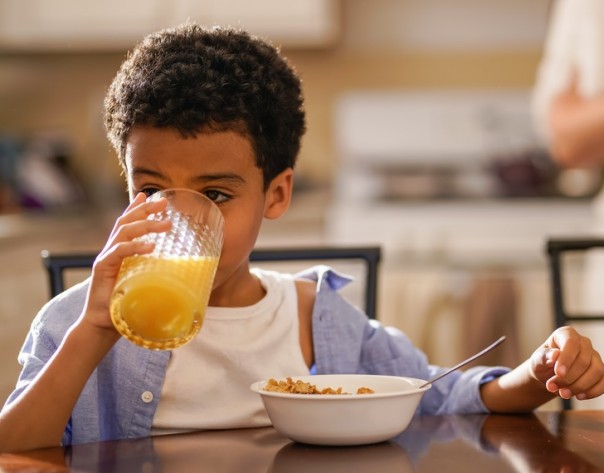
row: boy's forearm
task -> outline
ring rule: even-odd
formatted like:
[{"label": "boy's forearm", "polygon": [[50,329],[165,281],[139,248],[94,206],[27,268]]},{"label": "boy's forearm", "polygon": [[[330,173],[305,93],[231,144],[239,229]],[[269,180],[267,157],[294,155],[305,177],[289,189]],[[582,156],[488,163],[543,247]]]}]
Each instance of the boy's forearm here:
[{"label": "boy's forearm", "polygon": [[22,450],[59,445],[64,431],[76,402],[86,382],[98,364],[115,343],[119,337],[116,333],[96,329],[85,323],[80,322],[73,326],[67,333],[59,348],[44,368],[20,396],[0,413],[0,452]]},{"label": "boy's forearm", "polygon": [[481,387],[481,396],[484,404],[491,412],[504,413],[509,413],[530,412],[544,403],[554,398],[555,394],[548,392],[544,384],[531,377],[528,365],[528,360],[515,369],[491,382],[487,383]]}]

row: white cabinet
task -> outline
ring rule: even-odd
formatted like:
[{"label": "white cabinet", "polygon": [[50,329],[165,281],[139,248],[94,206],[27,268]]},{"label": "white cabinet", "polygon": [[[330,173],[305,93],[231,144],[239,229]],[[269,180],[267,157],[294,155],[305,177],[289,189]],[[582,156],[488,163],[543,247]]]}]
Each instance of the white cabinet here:
[{"label": "white cabinet", "polygon": [[290,47],[324,46],[333,43],[339,34],[339,0],[307,0],[293,1],[267,0],[171,0],[104,0],[100,2],[69,0],[0,0],[0,49],[9,50],[76,51],[129,49],[146,34],[159,29],[176,25],[188,21],[192,21],[207,25],[227,25],[244,27],[253,33],[269,39],[277,44]]}]

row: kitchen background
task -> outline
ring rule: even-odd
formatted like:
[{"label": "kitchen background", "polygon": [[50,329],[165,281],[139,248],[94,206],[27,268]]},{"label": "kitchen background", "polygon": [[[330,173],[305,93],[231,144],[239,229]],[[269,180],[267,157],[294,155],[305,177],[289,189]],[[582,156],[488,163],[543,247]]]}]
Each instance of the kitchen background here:
[{"label": "kitchen background", "polygon": [[[290,3],[277,0],[136,1],[114,0],[94,3],[65,0],[0,0],[0,324],[0,403],[8,395],[20,370],[15,358],[33,316],[48,298],[47,282],[40,260],[40,251],[99,251],[127,197],[116,159],[104,135],[101,110],[104,93],[129,48],[146,33],[190,19],[203,23],[241,25],[278,43],[303,78],[309,127],[299,161],[293,207],[284,219],[266,224],[257,246],[381,244],[383,251],[377,318],[405,330],[435,363],[450,364],[505,332],[510,339],[486,363],[514,364],[526,357],[552,331],[550,291],[544,247],[546,236],[588,233],[590,220],[590,199],[602,180],[600,174],[557,170],[534,133],[530,116],[530,89],[534,81],[547,26],[550,0],[304,0]],[[573,295],[578,292],[581,278],[575,278]]]}]

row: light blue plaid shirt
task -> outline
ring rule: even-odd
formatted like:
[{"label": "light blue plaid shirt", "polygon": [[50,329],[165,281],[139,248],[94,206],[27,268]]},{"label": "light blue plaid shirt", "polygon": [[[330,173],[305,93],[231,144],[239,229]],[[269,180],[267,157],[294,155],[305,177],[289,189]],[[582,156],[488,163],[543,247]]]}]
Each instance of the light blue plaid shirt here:
[{"label": "light blue plaid shirt", "polygon": [[[317,374],[332,373],[365,373],[406,376],[424,379],[429,379],[444,369],[427,363],[426,355],[414,346],[403,332],[391,327],[385,327],[377,321],[368,319],[364,313],[344,299],[337,291],[351,280],[326,266],[316,266],[298,276],[318,281],[317,297],[313,313],[314,370]],[[63,445],[121,438],[149,437],[170,355],[170,351],[153,351],[140,348],[121,338],[97,367],[86,384],[77,402],[62,439]],[[19,362],[24,365],[15,390],[9,397],[7,403],[17,398],[41,370],[60,344],[67,330],[80,317],[89,283],[85,281],[55,298],[43,307],[33,322],[19,356]],[[423,396],[417,414],[481,413],[488,412],[480,398],[479,387],[485,381],[501,375],[510,370],[500,367],[492,368],[476,367],[463,372],[458,371],[437,382]]]}]

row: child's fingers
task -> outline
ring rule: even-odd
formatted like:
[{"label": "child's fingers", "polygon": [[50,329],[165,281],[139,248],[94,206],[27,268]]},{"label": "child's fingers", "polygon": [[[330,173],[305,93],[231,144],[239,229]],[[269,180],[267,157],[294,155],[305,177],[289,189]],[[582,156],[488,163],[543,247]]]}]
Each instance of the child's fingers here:
[{"label": "child's fingers", "polygon": [[[137,220],[142,220],[146,219],[151,215],[155,213],[160,212],[166,208],[167,202],[164,198],[156,201],[144,201],[135,205],[129,206],[117,220],[118,224],[128,223]],[[135,204],[134,200],[132,204]]]},{"label": "child's fingers", "polygon": [[[131,204],[117,220],[111,233],[107,247],[111,246],[115,241],[124,241],[124,239],[132,239],[143,235],[143,234],[155,231],[160,232],[165,231],[169,228],[169,224],[164,221],[149,220],[148,217],[153,214],[164,210],[167,204],[165,198],[160,200],[150,202],[144,201],[136,203],[134,200]],[[129,225],[140,222],[144,225],[125,228],[129,226]],[[143,233],[137,230],[143,230]]]},{"label": "child's fingers", "polygon": [[593,349],[590,359],[590,362],[587,368],[575,381],[566,386],[572,393],[574,395],[580,395],[584,394],[586,399],[602,394],[601,389],[598,393],[598,388],[604,381],[604,367],[600,355]]},{"label": "child's fingers", "polygon": [[118,231],[120,227],[128,223],[140,220],[145,220],[152,214],[165,210],[167,203],[166,199],[160,199],[156,201],[147,201],[143,193],[139,193],[117,219],[111,233],[111,238]]},{"label": "child's fingers", "polygon": [[143,202],[145,202],[147,198],[145,194],[146,193],[141,192],[137,193],[137,194],[129,205],[128,208],[130,208],[140,204]]},{"label": "child's fingers", "polygon": [[153,251],[155,244],[151,242],[137,241],[127,241],[118,243],[114,245],[106,252],[99,256],[95,262],[95,270],[102,269],[108,270],[116,274],[119,269],[124,258],[131,256],[142,254],[147,254]]},{"label": "child's fingers", "polygon": [[588,389],[584,391],[577,393],[577,399],[580,400],[593,399],[604,394],[604,375],[599,381]]},{"label": "child's fingers", "polygon": [[553,370],[555,364],[558,359],[561,351],[557,348],[550,348],[546,346],[541,346],[536,352],[536,356],[538,356],[539,362],[542,370],[550,369]]},{"label": "child's fingers", "polygon": [[[558,348],[551,348],[544,344],[536,350],[531,357],[532,370],[535,378],[545,383],[549,379],[555,377],[554,366],[560,352]],[[553,392],[557,391],[557,388],[549,391]]]},{"label": "child's fingers", "polygon": [[150,233],[160,233],[168,231],[171,227],[171,222],[167,220],[157,221],[144,219],[121,225],[117,230],[112,239],[113,244],[130,241]]},{"label": "child's fingers", "polygon": [[592,356],[595,352],[589,339],[579,336],[570,340],[561,348],[559,357],[555,365],[554,371],[559,378],[562,386],[569,386],[577,381],[589,368],[592,362]]},{"label": "child's fingers", "polygon": [[155,244],[141,241],[129,241],[118,243],[99,255],[95,261],[93,268],[89,293],[86,303],[86,313],[97,326],[104,327],[112,327],[112,323],[109,316],[109,309],[111,296],[123,259],[136,254],[144,254],[152,252]]},{"label": "child's fingers", "polygon": [[155,244],[141,241],[129,241],[118,243],[99,255],[95,261],[93,266],[91,286],[102,293],[106,292],[107,297],[114,285],[122,263],[125,257],[143,254],[147,254],[153,251]]},{"label": "child's fingers", "polygon": [[138,193],[132,201],[128,205],[116,221],[116,228],[121,218],[122,219],[138,207],[139,207],[146,202],[145,193]]},{"label": "child's fingers", "polygon": [[566,399],[570,399],[573,396],[583,395],[581,397],[585,399],[598,396],[603,393],[598,387],[604,382],[604,367],[600,355],[594,350],[592,350],[588,366],[571,382],[567,378],[556,375],[549,379],[546,383],[546,387],[550,392],[554,392],[558,391],[560,396]]},{"label": "child's fingers", "polygon": [[[555,365],[555,374],[560,378],[565,378],[568,374],[570,367],[574,364],[576,359],[580,354],[583,348],[582,343],[583,337],[576,330],[571,327],[563,327],[556,330],[545,345],[550,348],[558,348],[560,352]],[[578,372],[574,374],[578,377]]]}]

